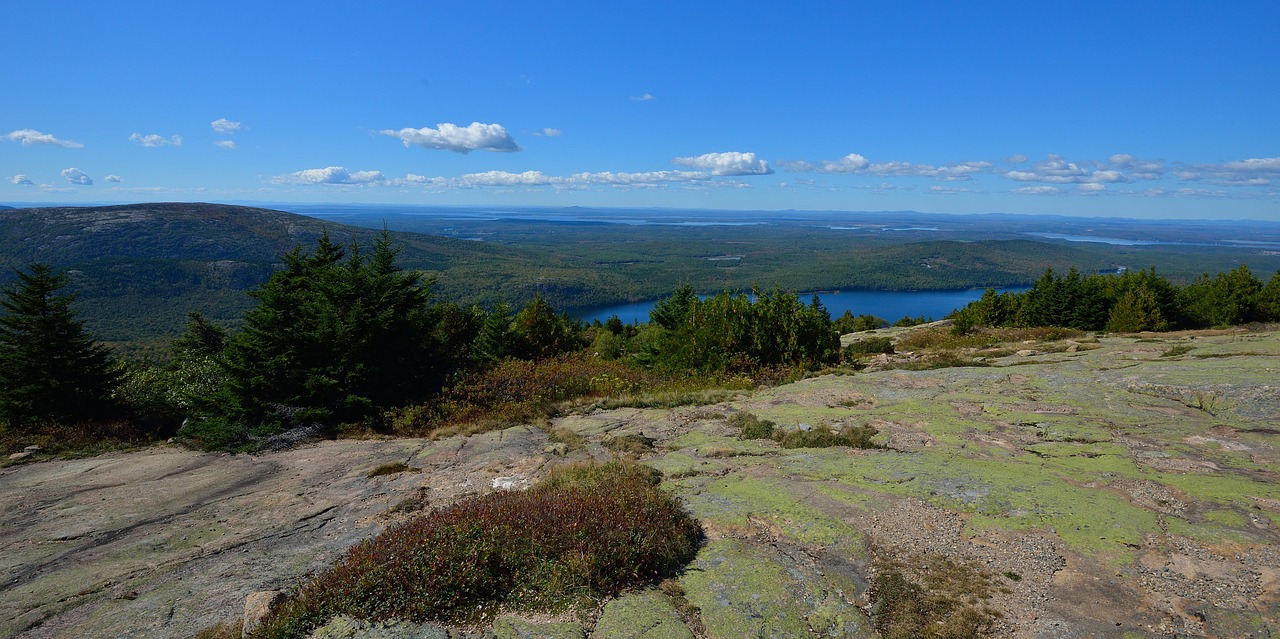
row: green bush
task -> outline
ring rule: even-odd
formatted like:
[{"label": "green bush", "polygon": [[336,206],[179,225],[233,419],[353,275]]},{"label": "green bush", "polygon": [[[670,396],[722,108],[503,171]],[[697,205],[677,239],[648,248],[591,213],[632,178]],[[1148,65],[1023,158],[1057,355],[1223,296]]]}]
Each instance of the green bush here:
[{"label": "green bush", "polygon": [[878,434],[878,430],[868,424],[862,426],[845,426],[835,431],[825,427],[817,427],[809,431],[797,430],[788,430],[775,433],[774,439],[784,448],[822,448],[838,446],[847,446],[852,448],[871,449],[884,448],[872,441],[872,437]]},{"label": "green bush", "polygon": [[627,589],[656,583],[675,574],[694,557],[701,541],[701,530],[675,500],[656,488],[659,478],[655,470],[624,461],[562,467],[528,491],[495,493],[466,500],[425,515],[356,545],[332,568],[297,589],[265,619],[255,638],[299,638],[338,614],[374,621],[401,619],[419,622],[430,620],[481,621],[497,609],[557,609],[585,598],[603,598]]},{"label": "green bush", "polygon": [[740,439],[747,440],[771,439],[784,448],[821,448],[839,446],[867,449],[884,448],[872,440],[879,431],[870,425],[854,426],[844,426],[834,431],[829,427],[821,426],[808,430],[785,430],[777,428],[774,422],[760,418],[753,413],[742,411],[731,415],[726,420],[727,424],[740,428]]},{"label": "green bush", "polygon": [[756,439],[773,439],[775,423],[769,420],[762,419],[752,413],[743,411],[736,413],[727,418],[727,423],[740,429],[740,438],[745,440]]},{"label": "green bush", "polygon": [[888,337],[873,337],[865,339],[859,340],[852,343],[844,349],[845,356],[854,356],[864,354],[893,354],[895,351],[893,344],[892,339]]}]

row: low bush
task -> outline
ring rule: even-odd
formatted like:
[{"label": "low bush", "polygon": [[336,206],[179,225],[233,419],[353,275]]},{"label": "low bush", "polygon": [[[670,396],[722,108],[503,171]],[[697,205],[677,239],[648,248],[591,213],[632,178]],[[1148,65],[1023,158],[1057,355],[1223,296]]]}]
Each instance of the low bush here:
[{"label": "low bush", "polygon": [[655,439],[646,436],[642,433],[636,434],[632,433],[608,438],[602,442],[604,447],[618,454],[638,457],[653,451]]},{"label": "low bush", "polygon": [[555,469],[547,479],[527,491],[496,493],[469,499],[414,519],[353,547],[335,566],[296,590],[266,618],[254,637],[261,639],[300,638],[339,613],[370,621],[409,620],[483,621],[497,609],[557,609],[585,598],[609,597],[624,589],[657,583],[675,574],[695,556],[702,537],[698,524],[682,509],[680,503],[658,489],[658,472],[624,460],[603,464],[577,465]]},{"label": "low bush", "polygon": [[430,434],[443,428],[469,426],[474,430],[502,427],[546,418],[555,414],[561,404],[568,401],[623,396],[642,388],[656,386],[659,378],[654,373],[617,361],[605,361],[584,352],[536,361],[508,359],[487,370],[470,375],[448,388],[432,403],[399,409],[391,413],[390,426],[396,434],[417,435]]},{"label": "low bush", "polygon": [[893,354],[895,350],[893,345],[892,338],[882,336],[880,337],[873,337],[855,341],[845,348],[843,352],[846,357],[867,354]]},{"label": "low bush", "polygon": [[762,419],[750,412],[742,411],[731,415],[726,419],[727,423],[740,429],[740,438],[745,440],[768,439],[775,441],[784,448],[821,448],[839,446],[867,449],[884,448],[872,440],[879,431],[870,425],[854,426],[845,426],[834,430],[826,426],[822,426],[808,430],[785,430],[777,428],[775,423],[769,420]]},{"label": "low bush", "polygon": [[762,419],[752,413],[743,411],[733,414],[727,418],[727,424],[740,428],[740,438],[745,440],[758,439],[773,439],[775,423],[769,420]]},{"label": "low bush", "polygon": [[839,446],[845,446],[864,449],[876,449],[884,447],[871,440],[873,436],[878,434],[878,430],[868,424],[861,426],[845,426],[835,431],[825,427],[819,427],[808,431],[800,430],[789,430],[775,433],[774,439],[784,448],[821,448]]},{"label": "low bush", "polygon": [[403,462],[388,462],[380,465],[370,470],[366,475],[368,478],[372,478],[412,471],[415,470]]}]

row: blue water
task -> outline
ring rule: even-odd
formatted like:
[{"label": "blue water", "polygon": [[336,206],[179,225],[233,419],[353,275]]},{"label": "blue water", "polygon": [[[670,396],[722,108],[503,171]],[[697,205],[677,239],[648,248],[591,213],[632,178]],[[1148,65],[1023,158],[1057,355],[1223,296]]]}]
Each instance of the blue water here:
[{"label": "blue water", "polygon": [[[941,319],[953,311],[981,297],[985,289],[966,289],[960,290],[926,291],[885,291],[863,290],[846,291],[818,294],[833,319],[839,317],[848,309],[855,315],[870,314],[892,322],[905,316]],[[581,309],[570,314],[589,323],[597,319],[603,322],[616,313],[624,323],[647,322],[649,311],[653,308],[655,301],[639,302]],[[998,288],[998,292],[1025,291],[1027,287]],[[807,303],[812,294],[802,294],[800,299]]]}]

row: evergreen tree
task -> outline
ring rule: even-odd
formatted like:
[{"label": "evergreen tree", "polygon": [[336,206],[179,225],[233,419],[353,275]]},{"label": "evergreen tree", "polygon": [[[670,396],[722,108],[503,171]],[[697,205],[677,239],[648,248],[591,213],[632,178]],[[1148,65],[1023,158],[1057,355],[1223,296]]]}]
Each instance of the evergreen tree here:
[{"label": "evergreen tree", "polygon": [[1160,310],[1155,294],[1143,285],[1128,289],[1123,296],[1112,308],[1106,327],[1106,331],[1117,332],[1166,331],[1169,327]]},{"label": "evergreen tree", "polygon": [[284,268],[252,294],[260,303],[246,314],[244,329],[228,342],[225,361],[230,376],[228,409],[232,418],[250,424],[283,425],[314,422],[329,423],[360,420],[377,411],[424,398],[436,389],[449,371],[440,358],[435,330],[439,313],[431,303],[430,283],[397,268],[389,236],[385,232],[368,258],[354,242],[349,253],[324,235],[313,253],[304,253],[300,246],[284,257]]},{"label": "evergreen tree", "polygon": [[68,281],[66,274],[55,273],[48,264],[32,264],[26,272],[17,271],[18,284],[4,290],[5,299],[0,302],[6,313],[0,317],[0,417],[11,425],[24,426],[43,421],[61,422],[90,420],[107,416],[111,409],[111,394],[119,381],[108,350],[85,333],[82,321],[77,319],[72,307],[75,296],[58,294]]},{"label": "evergreen tree", "polygon": [[1263,288],[1259,290],[1255,297],[1255,307],[1258,317],[1258,321],[1269,322],[1280,322],[1280,271],[1277,271]]},{"label": "evergreen tree", "polygon": [[671,297],[656,303],[650,313],[650,318],[653,323],[667,330],[672,330],[684,322],[694,304],[699,300],[691,285],[684,284],[677,288]]},{"label": "evergreen tree", "polygon": [[490,364],[495,363],[512,354],[515,349],[516,337],[512,329],[512,315],[510,306],[504,302],[499,304],[494,310],[486,315],[478,335],[472,347],[473,356],[475,360],[483,364]]},{"label": "evergreen tree", "polygon": [[536,360],[575,350],[579,347],[578,340],[579,327],[569,317],[556,314],[555,309],[538,293],[513,319],[512,328],[515,338],[513,354],[522,359]]}]

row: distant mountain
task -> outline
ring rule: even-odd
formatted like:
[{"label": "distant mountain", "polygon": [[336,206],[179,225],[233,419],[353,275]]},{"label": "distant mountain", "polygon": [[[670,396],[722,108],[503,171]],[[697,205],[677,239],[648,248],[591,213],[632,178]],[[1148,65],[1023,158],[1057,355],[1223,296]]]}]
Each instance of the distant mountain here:
[{"label": "distant mountain", "polygon": [[[299,245],[309,250],[326,229],[337,242],[371,245],[380,231],[352,227],[274,210],[204,203],[160,203],[97,207],[24,208],[0,211],[0,282],[9,283],[16,269],[34,262],[46,262],[69,272],[79,297],[78,307],[97,337],[111,341],[174,335],[182,329],[188,311],[200,311],[220,323],[234,323],[252,303],[246,292],[265,281],[286,252]],[[513,249],[450,238],[392,231],[404,267],[439,273],[478,264],[518,269],[534,263]]]}]

